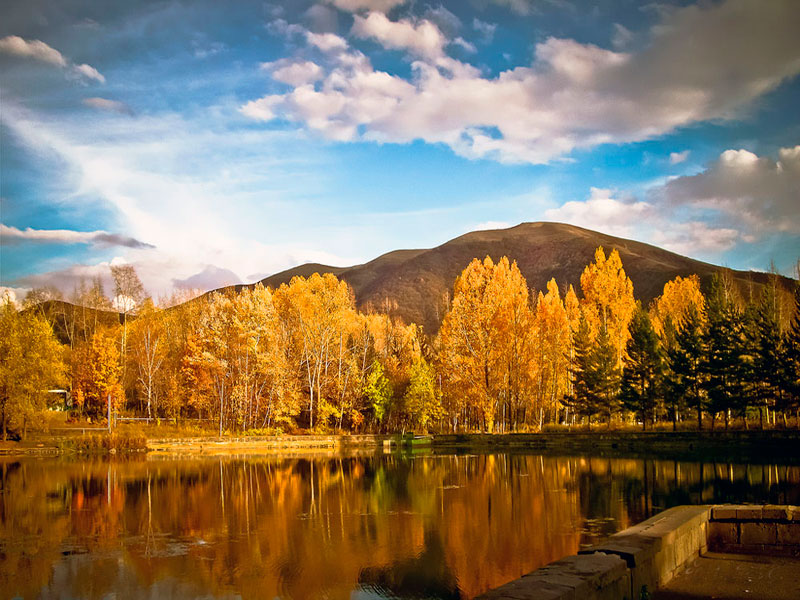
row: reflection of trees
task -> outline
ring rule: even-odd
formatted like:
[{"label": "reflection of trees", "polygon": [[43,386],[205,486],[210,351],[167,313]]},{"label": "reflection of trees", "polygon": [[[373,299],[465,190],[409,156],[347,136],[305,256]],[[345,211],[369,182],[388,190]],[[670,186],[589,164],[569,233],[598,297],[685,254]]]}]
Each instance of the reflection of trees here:
[{"label": "reflection of trees", "polygon": [[429,456],[410,459],[397,456],[288,459],[279,458],[109,462],[0,461],[0,588],[14,595],[99,598],[114,590],[129,589],[133,595],[197,596],[239,594],[243,597],[346,598],[360,584],[407,597],[419,596],[422,589],[440,597],[470,597],[577,550],[580,542],[621,529],[665,507],[684,502],[743,501],[800,502],[800,467],[755,466],[593,458],[562,458],[501,454],[473,456]]}]

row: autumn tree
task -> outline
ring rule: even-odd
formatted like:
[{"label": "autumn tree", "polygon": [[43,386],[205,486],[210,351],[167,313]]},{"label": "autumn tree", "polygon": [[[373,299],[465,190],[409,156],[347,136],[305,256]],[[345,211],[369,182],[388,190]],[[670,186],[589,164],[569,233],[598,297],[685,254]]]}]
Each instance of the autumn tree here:
[{"label": "autumn tree", "polygon": [[3,442],[7,439],[9,429],[13,427],[19,430],[23,439],[35,411],[46,407],[47,391],[53,386],[62,383],[65,371],[62,348],[55,338],[51,327],[45,319],[33,312],[18,312],[15,306],[7,299],[0,303],[0,418]]},{"label": "autumn tree", "polygon": [[308,394],[309,427],[313,429],[315,422],[325,427],[337,411],[334,391],[336,370],[331,368],[338,348],[344,349],[347,332],[355,322],[355,311],[353,294],[348,285],[331,274],[320,275],[316,273],[308,278],[296,277],[276,291],[274,297],[276,308],[292,342],[299,369],[303,376]]},{"label": "autumn tree", "polygon": [[555,279],[551,279],[547,285],[547,294],[539,292],[533,320],[534,343],[534,368],[536,403],[538,407],[538,423],[541,430],[546,410],[555,412],[561,398],[567,391],[570,348],[572,341],[570,318],[562,300]]},{"label": "autumn tree", "polygon": [[88,342],[82,343],[72,352],[72,397],[75,404],[92,417],[101,417],[105,415],[110,402],[112,407],[118,407],[125,401],[120,379],[121,371],[117,334],[113,329],[98,328]]},{"label": "autumn tree", "polygon": [[134,360],[138,385],[145,399],[145,413],[149,419],[157,413],[157,409],[154,405],[158,397],[157,391],[161,368],[165,358],[166,344],[163,314],[153,306],[153,302],[149,299],[142,304],[139,316],[133,324],[131,334]]},{"label": "autumn tree", "polygon": [[619,254],[615,248],[606,258],[603,248],[599,246],[595,253],[595,261],[587,266],[581,275],[582,307],[593,339],[597,339],[601,332],[605,331],[616,353],[617,365],[620,369],[629,335],[628,326],[632,318],[635,307],[632,282],[625,274]]},{"label": "autumn tree", "polygon": [[477,422],[485,431],[492,431],[498,415],[504,425],[524,415],[524,399],[530,386],[530,326],[532,319],[526,283],[517,266],[504,257],[496,264],[487,256],[483,261],[473,260],[455,282],[453,301],[450,310],[445,316],[439,335],[442,368],[451,397],[461,400],[453,408],[463,414],[463,421]]},{"label": "autumn tree", "polygon": [[118,265],[111,264],[110,268],[115,288],[114,306],[122,314],[123,320],[122,334],[120,338],[120,355],[122,362],[122,372],[121,377],[125,386],[125,364],[127,356],[127,334],[128,316],[135,311],[146,295],[141,281],[134,267],[128,264]]},{"label": "autumn tree", "polygon": [[416,360],[411,369],[410,381],[403,398],[406,410],[409,415],[412,426],[417,427],[423,431],[427,431],[433,423],[439,420],[443,415],[443,409],[440,391],[436,381],[436,373],[432,366],[427,363],[423,357]]},{"label": "autumn tree", "polygon": [[664,339],[666,322],[670,319],[674,327],[680,327],[690,307],[701,313],[705,307],[705,298],[701,290],[699,277],[695,274],[684,278],[679,276],[665,283],[662,294],[653,301],[650,308],[650,315],[654,331]]}]

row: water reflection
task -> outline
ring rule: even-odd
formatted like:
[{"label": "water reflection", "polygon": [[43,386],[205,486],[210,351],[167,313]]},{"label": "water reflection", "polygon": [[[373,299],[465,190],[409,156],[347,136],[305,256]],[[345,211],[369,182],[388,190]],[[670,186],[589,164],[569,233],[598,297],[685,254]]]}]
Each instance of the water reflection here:
[{"label": "water reflection", "polygon": [[160,597],[325,598],[469,598],[644,519],[663,508],[682,503],[749,502],[800,503],[800,467],[686,463],[632,459],[572,458],[496,454],[472,456],[277,458],[79,462],[32,460],[0,462],[0,594],[4,597],[101,598],[113,592],[119,598]]}]

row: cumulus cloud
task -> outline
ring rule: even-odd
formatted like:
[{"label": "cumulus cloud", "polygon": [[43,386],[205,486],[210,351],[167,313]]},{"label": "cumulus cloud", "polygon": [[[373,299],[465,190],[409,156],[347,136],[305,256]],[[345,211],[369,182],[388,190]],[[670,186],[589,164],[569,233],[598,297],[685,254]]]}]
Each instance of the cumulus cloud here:
[{"label": "cumulus cloud", "polygon": [[[661,21],[644,35],[646,42],[638,52],[620,52],[570,39],[549,38],[536,45],[533,63],[508,70],[490,79],[470,64],[446,56],[448,40],[430,20],[390,19],[383,13],[356,14],[351,35],[378,41],[384,48],[405,51],[413,58],[411,78],[404,78],[374,69],[367,58],[348,47],[343,39],[337,48],[338,58],[327,64],[318,89],[309,90],[305,84],[269,100],[273,116],[292,120],[333,139],[405,143],[416,139],[449,145],[456,153],[469,158],[486,158],[508,163],[545,163],[579,149],[606,143],[622,143],[650,139],[687,125],[712,119],[730,119],[738,117],[754,100],[800,72],[800,37],[796,36],[794,0],[777,0],[767,3],[731,0],[681,8],[661,13]],[[300,34],[299,26],[285,25]],[[363,85],[366,79],[381,85]]]},{"label": "cumulus cloud", "polygon": [[612,191],[593,188],[587,200],[566,202],[562,206],[544,211],[548,220],[565,222],[619,236],[648,242],[685,255],[714,258],[742,243],[756,243],[782,235],[780,243],[796,246],[800,232],[800,213],[797,209],[800,196],[800,146],[779,149],[777,159],[760,156],[743,149],[726,150],[703,171],[695,175],[678,177],[650,188],[646,194],[646,200],[619,200]]},{"label": "cumulus cloud", "polygon": [[345,50],[348,46],[347,41],[342,37],[332,33],[321,33],[305,32],[306,38],[309,44],[316,47],[324,52],[332,52]]},{"label": "cumulus cloud", "polygon": [[742,241],[754,241],[735,228],[713,226],[706,222],[690,218],[684,221],[674,218],[667,209],[656,204],[632,199],[625,201],[613,197],[612,190],[592,188],[588,199],[584,201],[570,201],[557,208],[545,210],[545,217],[549,220],[568,223],[619,237],[644,241],[681,254],[697,257],[708,257],[717,256]]},{"label": "cumulus cloud", "polygon": [[0,52],[33,59],[66,69],[68,74],[78,78],[94,80],[101,83],[105,83],[105,77],[93,67],[87,64],[72,64],[57,50],[39,40],[26,40],[18,36],[11,35],[0,39]]},{"label": "cumulus cloud", "polygon": [[119,114],[133,115],[133,110],[126,104],[122,102],[100,97],[91,97],[81,100],[83,104],[92,108],[103,111],[121,113]]},{"label": "cumulus cloud", "polygon": [[651,219],[655,216],[654,207],[646,202],[638,201],[625,202],[614,198],[612,190],[595,188],[591,188],[589,199],[582,201],[570,201],[557,208],[545,211],[545,217],[549,220],[568,223],[589,229],[597,230],[621,237],[630,237],[634,235],[639,225],[644,221]]},{"label": "cumulus cloud", "polygon": [[290,85],[296,87],[306,84],[312,83],[322,78],[324,74],[322,67],[311,61],[296,61],[289,59],[283,59],[273,62],[261,64],[262,69],[270,71],[273,79]]},{"label": "cumulus cloud", "polygon": [[694,175],[675,178],[652,192],[654,197],[671,205],[714,212],[723,219],[739,228],[754,234],[758,232],[782,232],[800,234],[800,211],[798,207],[800,196],[800,145],[794,147],[780,149],[777,160],[767,157],[762,157],[743,149],[728,149],[703,172]]},{"label": "cumulus cloud", "polygon": [[446,40],[444,36],[436,25],[427,19],[420,20],[416,22],[409,19],[402,19],[398,21],[390,21],[385,14],[378,12],[371,12],[365,18],[355,14],[351,34],[362,39],[373,39],[387,49],[407,50],[413,54],[432,59],[441,58]]},{"label": "cumulus cloud", "polygon": [[100,230],[87,232],[60,229],[56,230],[46,230],[29,228],[21,229],[0,223],[0,245],[10,245],[25,242],[48,244],[46,243],[69,244],[90,244],[109,247],[116,246],[139,249],[154,248],[154,246],[131,237],[115,234]]},{"label": "cumulus cloud", "polygon": [[47,44],[39,40],[32,40],[28,41],[18,36],[11,35],[0,39],[0,52],[11,54],[23,57],[27,57],[61,67],[67,67],[67,61],[61,53]]}]

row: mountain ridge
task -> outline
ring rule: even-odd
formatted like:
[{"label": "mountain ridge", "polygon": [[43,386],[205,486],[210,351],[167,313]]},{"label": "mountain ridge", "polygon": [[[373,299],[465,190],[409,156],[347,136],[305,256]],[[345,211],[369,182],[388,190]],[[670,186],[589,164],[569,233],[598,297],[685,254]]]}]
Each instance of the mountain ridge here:
[{"label": "mountain ridge", "polygon": [[[752,271],[739,271],[693,259],[646,243],[613,236],[577,226],[552,222],[526,222],[509,228],[468,232],[432,248],[395,250],[358,265],[339,267],[310,263],[291,268],[262,279],[259,283],[275,289],[295,276],[310,276],[313,272],[332,273],[349,283],[355,294],[357,306],[363,310],[385,310],[407,322],[416,322],[433,334],[438,329],[447,306],[447,295],[451,293],[456,278],[472,259],[490,256],[495,262],[504,256],[516,262],[531,288],[536,291],[544,289],[548,280],[554,276],[562,292],[571,284],[579,291],[580,275],[587,264],[593,261],[596,248],[601,245],[607,253],[615,248],[619,253],[626,272],[633,282],[635,296],[646,304],[662,292],[664,284],[675,277],[697,274],[706,288],[714,272],[728,270],[745,297],[767,283],[770,274]],[[791,279],[779,275],[783,286],[788,289]]]}]

